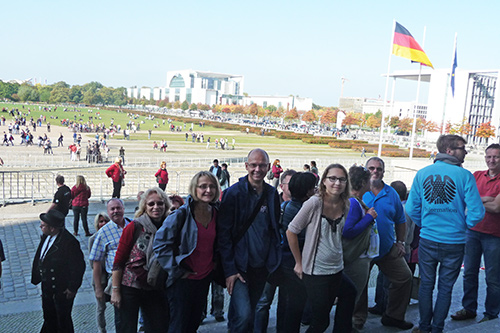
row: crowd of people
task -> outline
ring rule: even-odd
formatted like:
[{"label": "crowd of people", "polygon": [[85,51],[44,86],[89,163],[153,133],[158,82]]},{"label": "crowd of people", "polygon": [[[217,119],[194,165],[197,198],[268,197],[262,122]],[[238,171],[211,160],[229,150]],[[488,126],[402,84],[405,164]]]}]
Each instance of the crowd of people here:
[{"label": "crowd of people", "polygon": [[[227,164],[215,159],[209,170],[198,172],[191,180],[187,199],[164,194],[169,178],[164,161],[156,174],[158,186],[140,192],[138,209],[132,219],[125,218],[120,192],[126,172],[119,157],[105,173],[113,180],[114,190],[105,213],[99,213],[95,219],[96,234],[91,235],[86,222],[90,189],[82,176],[77,177],[76,185],[70,190],[61,178],[56,179],[58,190],[49,211],[40,216],[43,236],[33,266],[33,283],[42,283],[44,327],[49,331],[72,331],[71,312],[74,297],[81,283],[85,264],[79,246],[64,228],[64,220],[69,208],[65,206],[72,199],[74,215],[74,235],[78,235],[78,222],[81,215],[85,235],[91,237],[90,255],[97,306],[97,320],[100,331],[105,332],[104,310],[108,300],[113,305],[116,332],[136,332],[139,324],[148,332],[195,332],[208,313],[207,296],[212,289],[211,314],[219,321],[225,321],[223,309],[225,287],[230,297],[227,319],[229,332],[265,332],[268,326],[269,310],[278,287],[277,332],[299,332],[303,323],[309,325],[308,332],[323,332],[330,326],[330,311],[336,305],[333,332],[354,332],[363,329],[369,312],[380,315],[382,325],[408,331],[416,324],[405,320],[405,316],[412,292],[412,278],[417,260],[421,279],[418,294],[420,319],[413,332],[442,332],[451,302],[451,291],[464,262],[464,286],[463,309],[452,315],[452,321],[476,318],[478,278],[481,255],[485,258],[487,293],[483,321],[497,318],[500,311],[500,270],[498,256],[500,233],[497,221],[500,213],[500,145],[492,144],[486,150],[487,170],[472,174],[462,167],[466,155],[465,140],[457,135],[442,135],[438,141],[435,162],[417,173],[409,195],[404,183],[396,181],[389,185],[384,182],[385,162],[376,156],[368,159],[364,167],[355,165],[347,169],[341,164],[329,164],[320,175],[315,161],[301,172],[283,168],[277,158],[272,164],[266,151],[257,148],[249,152],[245,166],[247,173],[231,185]],[[377,284],[376,306],[369,308],[367,291],[370,272],[375,264],[380,272]],[[67,248],[56,261],[55,245]],[[438,297],[432,301],[437,279]],[[272,185],[264,181],[271,175]]]}]

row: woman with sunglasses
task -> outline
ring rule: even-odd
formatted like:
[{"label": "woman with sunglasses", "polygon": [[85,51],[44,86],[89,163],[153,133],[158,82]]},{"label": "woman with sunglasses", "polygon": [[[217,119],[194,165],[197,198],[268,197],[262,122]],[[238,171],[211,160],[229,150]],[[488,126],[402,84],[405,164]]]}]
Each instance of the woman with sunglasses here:
[{"label": "woman with sunglasses", "polygon": [[220,187],[217,179],[210,171],[200,171],[192,179],[189,186],[189,195],[186,203],[167,217],[162,226],[158,231],[154,243],[154,250],[163,269],[168,272],[167,287],[167,296],[170,309],[170,315],[169,332],[182,333],[197,331],[206,301],[214,267],[214,249],[216,234],[216,226],[217,204],[220,194]]},{"label": "woman with sunglasses", "polygon": [[[303,279],[312,309],[312,322],[307,332],[323,332],[329,327],[329,315],[337,297],[338,301],[333,332],[352,332],[352,316],[356,294],[356,289],[350,280],[343,275],[342,231],[349,208],[349,181],[346,169],[341,164],[331,164],[325,170],[320,181],[319,194],[314,196],[307,200],[289,225],[286,233],[290,249],[295,259],[295,265],[294,270],[298,277]],[[302,253],[299,247],[298,234],[305,229],[306,232]]]},{"label": "woman with sunglasses", "polygon": [[153,256],[153,242],[154,236],[169,212],[171,204],[165,192],[156,186],[142,194],[140,202],[133,221],[124,228],[117,250],[113,267],[112,280],[112,290],[111,303],[118,309],[120,316],[120,327],[119,332],[137,332],[138,313],[140,307],[144,320],[144,327],[146,332],[166,332],[168,328],[168,307],[164,293],[149,286],[147,282],[148,268]]}]

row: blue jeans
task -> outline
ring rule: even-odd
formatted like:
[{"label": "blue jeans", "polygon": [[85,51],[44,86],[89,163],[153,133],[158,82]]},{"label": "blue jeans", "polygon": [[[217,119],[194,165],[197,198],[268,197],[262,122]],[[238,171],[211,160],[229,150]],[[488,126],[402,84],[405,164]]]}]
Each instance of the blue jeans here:
[{"label": "blue jeans", "polygon": [[492,319],[497,318],[500,311],[500,238],[495,236],[471,230],[467,230],[467,240],[465,248],[463,285],[464,293],[462,304],[465,309],[472,312],[476,312],[478,305],[477,301],[478,297],[478,275],[481,262],[481,257],[484,253],[484,257],[487,289],[485,304],[485,310],[484,315]]},{"label": "blue jeans", "polygon": [[[421,238],[419,245],[419,266],[421,278],[421,282],[419,292],[419,309],[420,317],[419,328],[424,331],[442,332],[444,327],[444,322],[448,314],[451,302],[452,289],[460,272],[461,266],[463,260],[465,244],[449,244],[439,243]],[[438,264],[439,264],[438,281],[438,293],[435,305],[433,308],[433,291],[435,284]]]},{"label": "blue jeans", "polygon": [[253,331],[253,326],[255,318],[255,308],[263,292],[267,276],[267,269],[263,268],[254,269],[249,267],[247,272],[244,276],[246,283],[242,283],[239,279],[236,280],[233,289],[229,306],[228,315],[228,327],[231,333],[237,333]]}]

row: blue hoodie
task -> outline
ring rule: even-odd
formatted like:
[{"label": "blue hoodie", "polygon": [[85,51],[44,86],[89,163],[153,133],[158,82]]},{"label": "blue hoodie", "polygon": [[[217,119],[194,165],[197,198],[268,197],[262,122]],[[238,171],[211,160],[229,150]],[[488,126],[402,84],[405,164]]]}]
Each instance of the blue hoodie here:
[{"label": "blue hoodie", "polygon": [[473,227],[483,219],[485,212],[473,175],[467,170],[462,168],[458,160],[452,156],[445,154],[438,154],[435,163],[418,171],[414,179],[410,194],[406,204],[406,212],[417,225],[421,227],[420,236],[425,239],[439,243],[452,244],[464,244],[466,240],[466,229]]}]

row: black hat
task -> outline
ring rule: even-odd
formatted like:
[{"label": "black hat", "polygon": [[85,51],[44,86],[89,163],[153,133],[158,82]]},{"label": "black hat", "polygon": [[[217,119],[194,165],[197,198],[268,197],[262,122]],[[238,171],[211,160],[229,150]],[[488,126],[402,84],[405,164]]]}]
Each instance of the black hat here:
[{"label": "black hat", "polygon": [[65,218],[64,214],[54,209],[52,209],[45,213],[40,214],[40,219],[49,225],[49,226],[57,228],[63,228],[65,225]]}]

